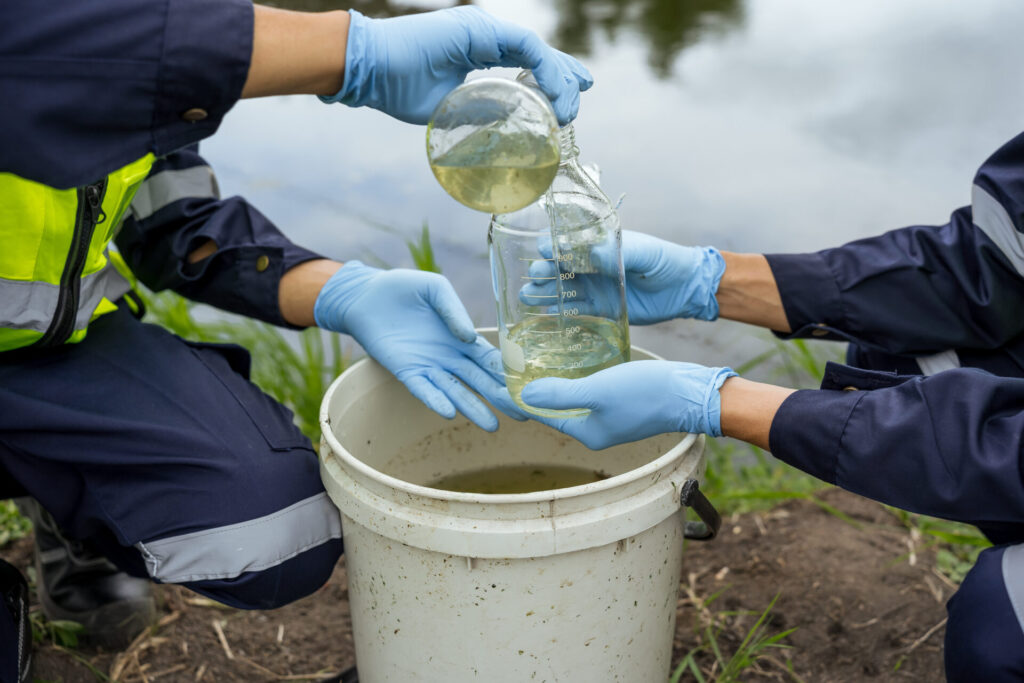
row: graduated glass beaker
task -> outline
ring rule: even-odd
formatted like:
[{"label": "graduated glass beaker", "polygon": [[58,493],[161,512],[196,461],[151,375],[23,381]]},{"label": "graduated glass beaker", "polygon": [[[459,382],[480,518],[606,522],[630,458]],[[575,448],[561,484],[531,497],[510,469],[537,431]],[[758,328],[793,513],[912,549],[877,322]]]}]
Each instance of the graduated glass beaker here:
[{"label": "graduated glass beaker", "polygon": [[562,164],[550,189],[540,200],[517,212],[492,216],[488,236],[492,280],[497,306],[499,340],[508,388],[515,402],[530,413],[555,417],[587,414],[585,409],[557,410],[538,409],[523,403],[520,395],[526,383],[541,377],[580,378],[629,359],[629,338],[621,248],[621,231],[615,208],[590,176],[580,168],[571,125],[561,130]]}]

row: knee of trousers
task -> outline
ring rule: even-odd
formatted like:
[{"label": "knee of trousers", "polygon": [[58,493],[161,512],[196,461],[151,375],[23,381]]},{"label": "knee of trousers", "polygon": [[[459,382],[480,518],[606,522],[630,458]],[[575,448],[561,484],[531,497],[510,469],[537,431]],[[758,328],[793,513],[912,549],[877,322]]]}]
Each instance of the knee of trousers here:
[{"label": "knee of trousers", "polygon": [[136,544],[136,548],[144,559],[148,575],[159,582],[181,584],[221,602],[243,609],[268,609],[281,606],[312,593],[328,580],[343,550],[340,512],[324,491],[269,514],[226,525]]},{"label": "knee of trousers", "polygon": [[[960,588],[947,603],[948,619],[945,637],[945,661],[947,680],[953,683],[983,681],[995,683],[1024,680],[1024,625],[1021,620],[1024,604],[1015,604],[1013,591],[1024,585],[1024,574],[1019,574],[1021,581],[1020,586],[1008,585],[1006,578],[1007,572],[1024,571],[1024,546],[1002,546],[988,549],[980,554],[977,563],[966,576]],[[1015,549],[1007,561],[1020,558],[1015,569],[1003,561],[1007,549]]]},{"label": "knee of trousers", "polygon": [[313,593],[328,581],[343,551],[341,538],[328,541],[266,569],[246,572],[236,577],[182,582],[181,584],[196,592],[222,603],[241,609],[274,609],[288,604]]}]

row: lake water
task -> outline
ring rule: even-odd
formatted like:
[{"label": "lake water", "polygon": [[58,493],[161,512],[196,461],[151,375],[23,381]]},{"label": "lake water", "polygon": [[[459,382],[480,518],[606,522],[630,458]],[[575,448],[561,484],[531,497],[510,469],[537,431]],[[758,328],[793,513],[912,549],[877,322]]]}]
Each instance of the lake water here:
[{"label": "lake water", "polygon": [[[789,252],[814,250],[910,224],[942,224],[953,209],[969,202],[972,175],[986,156],[1024,127],[1024,40],[1024,2],[1005,0],[936,3],[928,0],[761,0],[646,0],[564,1],[506,0],[475,3],[492,13],[533,29],[547,41],[579,57],[593,73],[596,85],[584,95],[575,128],[583,162],[599,165],[605,190],[613,200],[625,193],[620,212],[622,226],[686,244],[707,244],[734,251]],[[438,262],[480,326],[495,324],[486,253],[487,216],[459,205],[438,186],[427,165],[424,128],[401,123],[373,110],[324,105],[311,96],[242,101],[201,149],[217,172],[223,194],[242,194],[276,222],[293,240],[337,260],[357,259],[410,267],[406,245],[428,222]],[[737,324],[678,321],[633,330],[633,342],[669,358],[715,364],[740,364],[765,347],[766,337]],[[439,7],[447,4],[375,1],[351,5],[374,17]],[[277,2],[298,9],[328,9],[330,2]]]}]

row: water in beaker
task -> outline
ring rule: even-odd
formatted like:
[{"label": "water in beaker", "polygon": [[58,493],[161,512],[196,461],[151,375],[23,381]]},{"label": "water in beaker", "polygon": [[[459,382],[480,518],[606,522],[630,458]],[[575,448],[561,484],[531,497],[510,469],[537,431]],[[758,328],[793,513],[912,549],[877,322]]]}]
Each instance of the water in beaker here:
[{"label": "water in beaker", "polygon": [[586,414],[587,409],[551,410],[534,408],[522,402],[521,393],[526,383],[541,377],[580,378],[629,359],[629,339],[621,249],[621,233],[615,209],[593,181],[576,164],[571,128],[562,130],[562,167],[548,192],[539,201],[519,211],[492,217],[489,232],[489,246],[494,292],[498,307],[499,341],[508,388],[515,402],[528,412],[544,416],[561,417]]}]

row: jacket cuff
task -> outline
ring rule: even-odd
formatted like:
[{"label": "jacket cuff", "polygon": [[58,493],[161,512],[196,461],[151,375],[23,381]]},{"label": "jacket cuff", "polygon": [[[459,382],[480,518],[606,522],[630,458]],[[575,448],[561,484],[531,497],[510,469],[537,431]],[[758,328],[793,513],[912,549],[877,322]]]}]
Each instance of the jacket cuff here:
[{"label": "jacket cuff", "polygon": [[248,0],[169,0],[155,98],[153,129],[153,151],[158,157],[210,136],[215,132],[224,116],[239,98],[248,75],[253,45],[253,4]]},{"label": "jacket cuff", "polygon": [[830,268],[820,253],[800,254],[765,254],[780,293],[785,314],[790,325],[791,333],[774,333],[781,339],[812,337],[842,341],[849,341],[849,336],[839,332],[843,318],[842,303],[839,286]]},{"label": "jacket cuff", "polygon": [[839,458],[846,426],[856,406],[866,394],[859,391],[801,390],[792,394],[782,403],[771,425],[769,436],[769,447],[773,456],[823,481],[835,485],[839,476]]},{"label": "jacket cuff", "polygon": [[184,296],[231,312],[289,329],[304,329],[286,321],[280,309],[279,289],[281,279],[288,270],[304,262],[326,257],[296,245],[284,241],[275,245],[244,245],[221,248],[195,268],[180,264],[178,271],[179,283],[173,289]]}]

